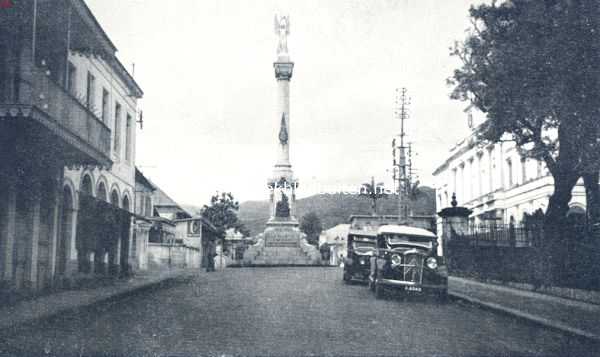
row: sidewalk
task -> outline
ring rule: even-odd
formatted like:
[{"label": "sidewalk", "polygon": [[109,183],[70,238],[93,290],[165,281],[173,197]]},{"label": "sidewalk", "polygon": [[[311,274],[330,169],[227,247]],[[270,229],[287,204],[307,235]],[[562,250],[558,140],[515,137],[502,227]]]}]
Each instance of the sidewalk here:
[{"label": "sidewalk", "polygon": [[161,283],[173,280],[178,277],[191,276],[198,273],[198,270],[172,269],[163,271],[140,272],[130,279],[118,281],[113,284],[96,288],[60,291],[56,293],[21,302],[14,305],[0,308],[0,331],[40,319],[47,318],[61,313],[91,305],[114,298],[121,297],[140,290],[153,287]]},{"label": "sidewalk", "polygon": [[592,339],[600,342],[600,305],[579,301],[498,285],[482,283],[468,279],[456,277],[449,277],[449,295],[492,309],[500,311],[544,325],[567,333]]}]

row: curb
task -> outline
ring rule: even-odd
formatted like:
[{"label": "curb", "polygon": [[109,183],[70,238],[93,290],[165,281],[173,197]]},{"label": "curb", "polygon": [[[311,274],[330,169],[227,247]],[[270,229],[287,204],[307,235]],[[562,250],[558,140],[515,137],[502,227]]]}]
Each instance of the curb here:
[{"label": "curb", "polygon": [[555,321],[514,309],[490,302],[488,302],[462,294],[450,291],[447,293],[453,297],[459,299],[493,310],[498,311],[523,319],[533,322],[537,324],[557,330],[569,334],[593,340],[600,343],[600,336],[583,330],[566,325],[560,322]]},{"label": "curb", "polygon": [[169,277],[130,289],[117,292],[111,295],[105,296],[77,305],[70,306],[58,309],[54,311],[43,313],[37,316],[22,319],[22,320],[9,323],[5,326],[0,326],[0,334],[4,334],[12,329],[19,328],[19,327],[29,325],[38,321],[49,319],[53,318],[62,314],[76,313],[95,308],[104,304],[111,303],[121,299],[161,287],[161,285],[170,284],[181,278],[185,278],[191,276],[188,274],[179,274]]}]

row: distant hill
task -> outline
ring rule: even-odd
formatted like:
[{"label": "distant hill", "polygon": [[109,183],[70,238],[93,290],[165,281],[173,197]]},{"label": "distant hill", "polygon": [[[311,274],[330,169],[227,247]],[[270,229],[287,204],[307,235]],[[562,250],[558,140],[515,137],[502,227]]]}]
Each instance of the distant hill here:
[{"label": "distant hill", "polygon": [[[325,230],[338,224],[347,223],[350,215],[371,213],[371,200],[362,196],[347,194],[320,194],[297,200],[297,217],[300,221],[302,216],[311,211],[315,211],[320,217]],[[269,217],[269,201],[247,201],[240,204],[239,217],[253,235],[263,232]],[[432,215],[436,213],[435,202],[435,191],[429,187],[424,186],[420,188],[422,193],[416,201],[411,204],[414,215]],[[377,213],[393,215],[398,214],[398,197],[394,195],[386,199],[377,200]]]}]

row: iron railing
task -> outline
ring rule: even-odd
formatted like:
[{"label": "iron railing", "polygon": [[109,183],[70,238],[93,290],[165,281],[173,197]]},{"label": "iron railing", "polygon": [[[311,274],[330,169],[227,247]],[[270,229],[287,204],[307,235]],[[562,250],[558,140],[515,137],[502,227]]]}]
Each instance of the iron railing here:
[{"label": "iron railing", "polygon": [[550,284],[555,286],[593,290],[600,290],[600,243],[599,228],[588,226],[570,226],[562,228],[558,240],[550,242],[541,226],[473,225],[463,234],[454,233],[445,244],[445,253],[450,273],[454,275],[483,279],[529,283],[536,286]]},{"label": "iron railing", "polygon": [[0,107],[24,109],[30,107],[43,113],[41,121],[45,124],[51,123],[51,127],[58,127],[57,133],[72,144],[78,144],[92,148],[85,153],[96,156],[92,158],[102,162],[109,161],[111,146],[111,132],[108,126],[104,123],[89,109],[64,88],[53,80],[43,69],[30,64],[22,72],[18,80],[19,84],[19,96],[18,103],[10,103],[4,100],[0,103]]},{"label": "iron railing", "polygon": [[536,226],[519,226],[499,224],[481,224],[477,225],[469,225],[466,233],[461,235],[456,235],[451,238],[472,245],[482,245],[526,247],[532,247],[539,238],[542,232],[541,228]]}]

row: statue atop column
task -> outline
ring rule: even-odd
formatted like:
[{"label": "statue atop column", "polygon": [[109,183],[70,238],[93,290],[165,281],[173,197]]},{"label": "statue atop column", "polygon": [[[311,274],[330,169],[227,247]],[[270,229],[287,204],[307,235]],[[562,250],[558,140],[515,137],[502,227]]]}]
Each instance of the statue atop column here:
[{"label": "statue atop column", "polygon": [[290,33],[290,27],[289,16],[285,15],[281,16],[275,15],[275,32],[279,37],[279,41],[277,49],[277,55],[280,57],[284,57],[288,56],[287,37]]}]

